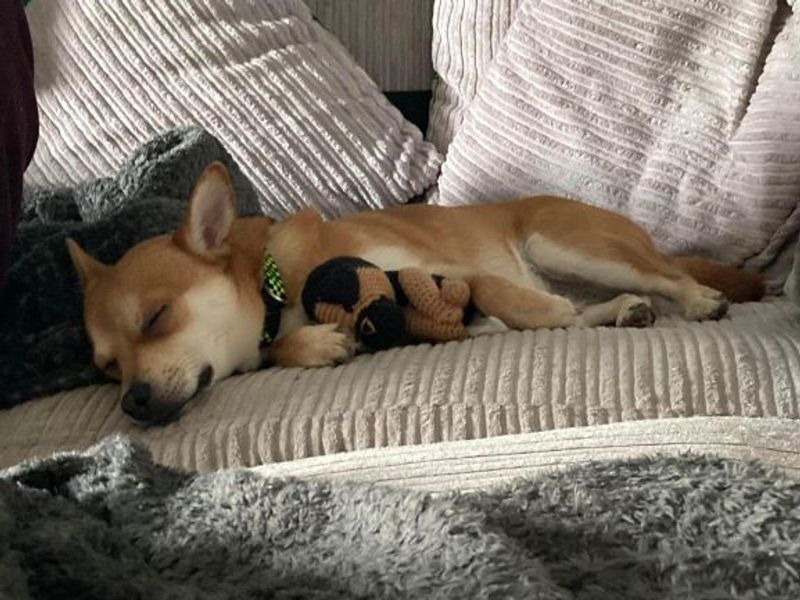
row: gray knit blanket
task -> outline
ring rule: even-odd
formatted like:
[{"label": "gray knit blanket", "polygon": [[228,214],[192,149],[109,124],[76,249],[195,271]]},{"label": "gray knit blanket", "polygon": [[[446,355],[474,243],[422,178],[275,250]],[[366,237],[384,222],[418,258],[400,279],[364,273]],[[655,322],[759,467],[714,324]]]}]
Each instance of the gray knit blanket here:
[{"label": "gray knit blanket", "polygon": [[174,471],[154,464],[146,450],[120,437],[110,437],[83,454],[67,453],[0,471],[0,597],[95,599],[170,598],[337,598],[666,599],[800,598],[800,483],[789,481],[759,465],[704,456],[662,457],[591,464],[482,493],[439,496],[371,485],[263,478],[249,471],[222,471],[204,475]]},{"label": "gray knit blanket", "polygon": [[150,141],[135,152],[114,176],[89,181],[74,188],[29,188],[25,190],[22,218],[12,249],[8,286],[0,299],[0,408],[5,408],[34,397],[101,381],[104,376],[92,366],[90,345],[83,328],[81,291],[65,245],[66,237],[72,237],[87,251],[104,262],[113,263],[134,244],[150,237],[172,231],[181,221],[186,201],[199,174],[212,161],[221,160],[230,171],[238,199],[240,214],[256,214],[258,210],[256,192],[220,142],[202,129],[191,127],[173,130]]}]

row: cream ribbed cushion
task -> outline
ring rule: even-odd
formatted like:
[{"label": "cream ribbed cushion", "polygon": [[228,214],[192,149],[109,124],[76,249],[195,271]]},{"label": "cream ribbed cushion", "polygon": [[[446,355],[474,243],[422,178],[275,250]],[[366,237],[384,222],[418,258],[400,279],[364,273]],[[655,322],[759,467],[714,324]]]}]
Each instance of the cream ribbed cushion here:
[{"label": "cream ribbed cushion", "polygon": [[411,91],[430,90],[433,78],[433,71],[431,63],[431,16],[434,0],[305,0],[314,15],[326,29],[334,34],[351,53],[356,60],[384,91]]},{"label": "cream ribbed cushion", "polygon": [[[733,305],[730,318],[710,323],[689,323],[675,316],[660,318],[652,329],[577,328],[504,333],[445,344],[411,346],[359,357],[339,367],[315,369],[270,369],[223,380],[189,404],[178,421],[163,427],[141,428],[119,409],[118,387],[111,385],[83,388],[24,403],[0,412],[0,469],[27,458],[66,449],[85,448],[113,432],[122,432],[146,443],[160,463],[205,471],[225,467],[246,466],[388,446],[408,446],[645,420],[666,421],[696,416],[800,418],[800,310],[787,300]],[[655,450],[662,446],[662,437],[653,440]],[[598,456],[599,447],[586,452]]]},{"label": "cream ribbed cushion", "polygon": [[264,465],[252,469],[265,477],[296,477],[306,479],[373,483],[441,493],[453,490],[467,491],[490,488],[522,477],[533,477],[593,461],[633,459],[656,454],[672,456],[688,453],[707,454],[738,460],[756,460],[780,470],[789,477],[800,480],[800,422],[794,419],[726,417],[695,417],[684,419],[666,419],[622,422],[610,424],[405,447],[380,448]]},{"label": "cream ribbed cushion", "polygon": [[682,1],[643,4],[637,0],[596,0],[582,3],[557,0],[524,0],[449,150],[439,183],[439,203],[453,205],[542,193],[570,196],[628,214],[652,233],[662,249],[670,252],[697,253],[759,269],[769,263],[800,223],[800,15],[790,13],[773,46],[769,46],[776,3],[759,0],[723,0],[713,3]]},{"label": "cream ribbed cushion", "polygon": [[485,72],[499,48],[519,4],[519,0],[476,0],[468,1],[436,0],[433,15],[432,61],[436,75],[427,136],[441,151],[445,153],[457,130]]},{"label": "cream ribbed cushion", "polygon": [[28,9],[36,60],[36,83],[41,123],[39,147],[26,177],[29,184],[69,184],[111,173],[137,146],[155,134],[179,125],[200,124],[221,140],[254,183],[268,212],[280,216],[309,205],[329,215],[405,202],[434,183],[441,160],[432,145],[422,141],[420,132],[400,115],[334,38],[314,22],[306,6],[298,0],[195,0],[186,3],[163,0],[82,0],[78,2],[35,0]]}]

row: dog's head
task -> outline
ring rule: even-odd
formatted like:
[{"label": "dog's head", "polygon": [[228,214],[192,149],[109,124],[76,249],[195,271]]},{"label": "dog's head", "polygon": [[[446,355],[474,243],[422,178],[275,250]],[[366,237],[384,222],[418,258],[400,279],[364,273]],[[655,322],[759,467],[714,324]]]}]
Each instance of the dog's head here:
[{"label": "dog's head", "polygon": [[256,286],[251,285],[255,273],[238,258],[229,236],[236,217],[234,192],[225,168],[216,162],[204,171],[195,186],[183,225],[173,234],[149,239],[133,247],[113,266],[104,265],[90,256],[73,241],[68,239],[69,251],[83,288],[85,325],[93,346],[96,366],[121,383],[120,394],[123,410],[138,421],[163,422],[177,415],[184,404],[205,387],[235,371],[255,368],[259,361],[259,340],[264,311]]}]

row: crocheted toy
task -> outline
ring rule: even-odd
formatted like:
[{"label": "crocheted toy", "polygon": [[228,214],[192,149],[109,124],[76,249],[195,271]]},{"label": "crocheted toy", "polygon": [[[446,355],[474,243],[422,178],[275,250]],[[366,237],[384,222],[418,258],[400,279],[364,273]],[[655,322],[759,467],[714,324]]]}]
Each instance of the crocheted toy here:
[{"label": "crocheted toy", "polygon": [[408,268],[397,271],[385,272],[370,262],[354,257],[336,257],[315,268],[307,279],[302,295],[303,304],[308,317],[322,323],[334,323],[353,330],[358,341],[373,350],[381,350],[412,341],[425,341],[438,342],[464,339],[466,335],[465,324],[471,317],[475,309],[470,302],[469,286],[465,281],[432,275],[418,268]]}]

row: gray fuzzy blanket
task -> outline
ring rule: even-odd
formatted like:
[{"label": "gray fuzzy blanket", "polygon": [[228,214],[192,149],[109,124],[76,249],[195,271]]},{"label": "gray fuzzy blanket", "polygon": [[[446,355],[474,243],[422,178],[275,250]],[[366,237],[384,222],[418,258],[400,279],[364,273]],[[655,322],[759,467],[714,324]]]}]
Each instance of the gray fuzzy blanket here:
[{"label": "gray fuzzy blanket", "polygon": [[361,484],[266,479],[247,471],[226,471],[202,475],[172,471],[153,464],[146,450],[113,436],[83,454],[62,454],[0,472],[0,596],[10,598],[100,598],[104,599],[167,598],[387,598],[658,599],[799,598],[800,594],[800,486],[758,465],[699,456],[667,457],[591,464],[484,493],[441,496]]},{"label": "gray fuzzy blanket", "polygon": [[199,174],[212,161],[221,160],[230,171],[242,214],[259,213],[258,199],[253,187],[218,140],[201,129],[191,127],[173,130],[152,140],[137,150],[115,175],[87,182],[74,188],[26,188],[20,225],[12,249],[9,282],[0,299],[0,409],[31,398],[100,381],[104,376],[91,365],[90,346],[82,325],[82,306],[80,289],[65,246],[65,238],[72,237],[88,251],[104,262],[113,263],[130,247],[141,240],[174,230],[181,221],[186,201]]}]

